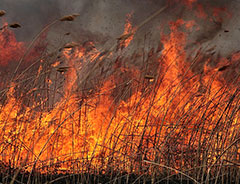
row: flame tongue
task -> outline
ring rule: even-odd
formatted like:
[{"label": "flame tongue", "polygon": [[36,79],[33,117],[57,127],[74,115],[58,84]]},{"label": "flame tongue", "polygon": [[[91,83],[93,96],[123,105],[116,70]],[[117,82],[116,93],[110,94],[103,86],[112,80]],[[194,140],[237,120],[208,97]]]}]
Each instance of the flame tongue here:
[{"label": "flame tongue", "polygon": [[[2,66],[7,66],[9,63],[18,61],[23,54],[25,49],[24,43],[22,42],[17,42],[17,41],[13,32],[5,28],[0,32],[0,59],[1,57],[0,64]],[[8,24],[4,24],[5,27]]]},{"label": "flame tongue", "polygon": [[118,49],[122,49],[128,47],[132,40],[134,36],[134,34],[136,30],[137,29],[133,27],[130,20],[132,15],[133,14],[128,14],[126,20],[126,22],[123,35],[121,35],[118,39]]},{"label": "flame tongue", "polygon": [[[64,93],[56,88],[57,81],[48,80],[48,85],[28,92],[27,96],[33,99],[33,106],[27,106],[22,99],[18,100],[15,93],[18,84],[12,84],[7,94],[6,104],[1,104],[0,119],[0,138],[4,145],[0,147],[1,160],[6,163],[14,163],[14,167],[25,165],[24,169],[29,170],[33,169],[32,163],[36,163],[35,167],[42,172],[61,170],[74,171],[75,166],[80,165],[82,171],[87,170],[90,164],[100,169],[104,169],[115,164],[120,170],[127,171],[137,170],[139,164],[143,164],[143,160],[158,160],[164,164],[174,162],[174,168],[190,167],[196,160],[189,165],[189,152],[183,153],[183,149],[200,154],[193,159],[201,159],[207,146],[210,159],[205,164],[211,166],[217,156],[213,147],[220,147],[226,148],[236,134],[235,128],[239,126],[237,119],[239,113],[236,109],[239,96],[239,92],[236,86],[239,81],[239,72],[231,83],[223,80],[224,72],[229,69],[238,62],[240,58],[239,53],[234,54],[229,61],[224,59],[216,71],[206,64],[200,73],[193,70],[193,65],[205,57],[197,55],[192,64],[187,60],[185,48],[187,37],[186,32],[194,28],[195,21],[178,20],[170,23],[170,35],[162,35],[163,50],[156,52],[152,50],[148,53],[147,64],[140,67],[129,64],[129,58],[119,57],[114,61],[112,55],[102,56],[100,52],[91,41],[81,45],[74,43],[68,44],[61,50],[64,57],[65,66],[60,66],[58,61],[52,65],[56,70],[56,76],[61,74],[65,78]],[[9,61],[19,56],[18,51],[22,51],[23,43],[17,43],[10,31],[4,30],[0,36],[0,40],[4,43],[1,47],[7,51],[0,53],[1,59],[1,65],[7,65]],[[97,77],[87,78],[88,82],[95,83],[93,89],[84,89],[85,86],[78,87],[78,83],[82,78],[89,66],[99,66],[100,73],[108,73],[104,81],[98,81]],[[61,92],[62,97],[52,108],[43,108],[48,99],[34,102],[37,95],[31,92],[41,90]],[[121,49],[128,47],[135,33],[133,26],[127,21],[123,35],[118,39]],[[215,132],[225,137],[223,143],[219,146],[214,140]],[[106,64],[109,59],[114,71],[106,71]],[[43,68],[39,67],[37,78],[41,76]],[[173,154],[173,161],[166,158],[168,154]],[[197,1],[189,0],[184,2],[191,4]],[[137,56],[130,59],[141,60]],[[179,159],[179,152],[184,158]],[[224,124],[223,119],[230,123]],[[94,72],[89,75],[97,76]],[[40,111],[34,109],[41,107]],[[47,164],[50,168],[44,168]],[[79,88],[83,89],[79,92]]]}]

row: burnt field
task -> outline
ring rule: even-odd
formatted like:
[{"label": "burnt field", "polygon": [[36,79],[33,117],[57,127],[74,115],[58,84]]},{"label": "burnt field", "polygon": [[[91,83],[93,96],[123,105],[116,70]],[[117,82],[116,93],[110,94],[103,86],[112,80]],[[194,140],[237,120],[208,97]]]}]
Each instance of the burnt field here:
[{"label": "burnt field", "polygon": [[[0,11],[0,78],[0,183],[136,183],[240,183],[240,125],[239,121],[240,79],[240,56],[238,19],[239,13],[236,13],[239,2],[186,0],[152,1],[137,4],[121,1],[130,5],[123,10],[114,9],[115,5],[109,2],[92,5],[84,4],[85,8],[90,7],[93,12],[84,10],[68,14],[52,12],[54,19],[40,18],[44,23],[40,26],[33,22],[31,26],[12,19],[8,9]],[[35,28],[39,31],[33,31],[35,36],[28,35],[27,31]],[[107,32],[102,28],[103,24],[111,30]],[[18,13],[22,15],[20,10],[16,9],[13,18]],[[72,5],[78,7],[78,3],[71,1]],[[19,5],[13,2],[9,2],[14,7]],[[40,3],[38,8],[43,11]]]}]

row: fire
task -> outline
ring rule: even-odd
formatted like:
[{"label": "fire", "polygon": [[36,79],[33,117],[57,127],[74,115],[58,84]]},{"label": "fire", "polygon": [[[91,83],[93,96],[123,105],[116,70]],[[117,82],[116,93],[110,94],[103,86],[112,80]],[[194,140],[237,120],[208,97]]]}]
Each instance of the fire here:
[{"label": "fire", "polygon": [[[33,110],[44,102],[36,102],[30,107],[14,95],[17,84],[13,83],[9,88],[6,103],[0,104],[0,139],[2,143],[0,147],[1,159],[4,163],[12,164],[13,167],[23,166],[24,169],[30,171],[36,169],[42,172],[50,172],[56,170],[73,172],[78,167],[85,172],[90,166],[100,169],[107,169],[107,167],[116,167],[123,171],[135,172],[142,165],[144,160],[150,160],[162,163],[174,162],[174,167],[178,169],[188,163],[189,153],[184,153],[186,157],[181,159],[177,153],[184,149],[198,154],[199,163],[206,147],[211,158],[216,158],[219,154],[212,152],[212,147],[225,149],[233,137],[238,135],[235,130],[240,127],[236,120],[240,112],[236,112],[237,100],[239,96],[237,85],[239,81],[239,76],[235,77],[233,84],[224,80],[224,74],[210,66],[205,60],[204,71],[199,74],[193,70],[193,65],[201,59],[201,55],[197,55],[192,64],[188,59],[186,51],[187,31],[194,29],[195,22],[179,19],[169,23],[170,31],[169,35],[162,34],[163,51],[151,52],[148,57],[155,57],[153,69],[149,70],[146,77],[144,71],[135,66],[112,66],[115,70],[91,92],[87,91],[89,96],[82,96],[81,92],[77,91],[79,78],[85,74],[84,70],[88,63],[105,62],[99,58],[101,52],[90,42],[72,47],[65,47],[62,52],[67,70],[64,74],[65,80],[63,97],[55,104],[53,109],[45,109],[41,111]],[[133,37],[135,30],[129,21],[125,26],[124,34],[129,36],[119,41],[122,48],[128,47]],[[17,51],[24,44],[18,43],[10,36],[5,45],[10,52]],[[230,59],[223,58],[219,67],[238,63],[240,58],[239,53],[234,53]],[[10,57],[16,57],[7,52],[2,54],[1,64],[6,64]],[[214,140],[214,136],[222,136],[226,141],[219,146]],[[211,165],[216,160],[210,159],[203,164]],[[48,79],[48,86],[54,85],[54,81]],[[169,153],[173,154],[173,160],[166,158]],[[59,66],[59,60],[51,66],[55,68]],[[192,3],[197,2],[192,0],[185,2]],[[38,73],[42,72],[41,66]],[[123,63],[128,61],[123,59]]]},{"label": "fire", "polygon": [[68,70],[66,74],[66,80],[67,80],[65,84],[66,84],[65,88],[66,95],[68,95],[77,87],[75,84],[75,83],[77,79],[77,70],[81,70],[83,65],[85,64],[89,61],[90,62],[94,61],[100,54],[100,51],[97,50],[92,42],[85,42],[83,45],[74,47],[72,48],[66,48],[63,50],[63,54],[66,59],[65,63],[66,62]]},{"label": "fire", "polygon": [[[2,31],[0,31],[0,59],[1,57],[0,64],[2,66],[6,66],[11,62],[20,60],[20,58],[23,54],[25,49],[24,43],[22,42],[17,42],[17,41],[13,32],[6,28],[5,28]],[[4,26],[6,27],[8,23],[4,23]]]},{"label": "fire", "polygon": [[1,42],[0,49],[0,66],[4,68],[13,66],[16,67],[18,63],[21,59],[25,59],[24,60],[23,64],[29,63],[33,63],[35,61],[39,59],[44,51],[45,51],[47,44],[44,40],[46,39],[46,34],[41,34],[43,35],[39,38],[35,44],[34,42],[34,47],[31,49],[26,58],[23,57],[24,55],[27,51],[26,43],[17,41],[14,32],[8,29],[8,23],[4,23],[2,29],[1,31],[0,29],[0,44]]},{"label": "fire", "polygon": [[188,9],[192,9],[194,5],[199,1],[197,0],[168,0],[168,3],[172,4],[176,3],[180,3],[187,7]]},{"label": "fire", "polygon": [[196,0],[185,0],[184,2],[188,7],[192,8],[193,3],[196,3],[198,1]]},{"label": "fire", "polygon": [[132,15],[133,14],[127,14],[125,27],[124,28],[124,32],[122,36],[118,38],[119,43],[118,44],[118,48],[122,48],[121,49],[128,47],[132,40],[134,36],[134,34],[136,30],[137,29],[133,27],[131,21],[130,22]]},{"label": "fire", "polygon": [[208,15],[207,14],[204,10],[203,5],[199,4],[198,3],[197,8],[196,15],[198,18],[207,19]]}]

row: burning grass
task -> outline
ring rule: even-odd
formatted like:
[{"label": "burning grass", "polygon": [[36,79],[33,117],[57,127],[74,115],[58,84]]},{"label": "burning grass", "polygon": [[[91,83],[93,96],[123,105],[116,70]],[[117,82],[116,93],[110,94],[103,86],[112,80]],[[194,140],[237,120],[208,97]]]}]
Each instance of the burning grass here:
[{"label": "burning grass", "polygon": [[[118,52],[110,49],[104,52],[97,49],[92,42],[75,44],[61,49],[49,55],[44,54],[28,68],[12,79],[12,83],[1,89],[7,91],[2,95],[0,109],[0,155],[1,161],[0,165],[2,182],[33,183],[51,182],[96,183],[100,182],[109,183],[134,183],[138,182],[153,183],[170,182],[209,183],[218,182],[229,183],[239,181],[240,140],[239,107],[240,94],[239,87],[239,68],[240,54],[235,52],[228,58],[219,59],[219,66],[213,66],[209,64],[212,58],[199,50],[193,57],[187,57],[185,48],[187,34],[181,29],[187,29],[188,23],[180,19],[170,24],[171,34],[162,36],[163,49],[157,51],[153,49],[148,53],[141,52],[125,58],[123,50],[130,42],[134,35],[127,37],[128,43]],[[202,61],[204,67],[196,69]]]}]

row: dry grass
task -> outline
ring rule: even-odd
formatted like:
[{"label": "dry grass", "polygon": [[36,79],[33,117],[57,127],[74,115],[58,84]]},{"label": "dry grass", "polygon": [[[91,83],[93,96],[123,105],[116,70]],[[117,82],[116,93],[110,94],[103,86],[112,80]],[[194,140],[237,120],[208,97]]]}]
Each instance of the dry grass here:
[{"label": "dry grass", "polygon": [[[25,54],[10,79],[14,84],[6,84],[6,88],[2,89],[0,116],[5,117],[1,119],[1,161],[0,166],[2,183],[129,183],[236,183],[240,181],[240,152],[239,144],[240,140],[239,105],[240,96],[239,85],[239,74],[234,75],[228,71],[230,66],[212,71],[204,76],[200,73],[192,71],[196,63],[202,58],[204,53],[198,55],[188,64],[182,67],[180,62],[177,70],[174,62],[181,58],[181,52],[172,62],[167,62],[167,54],[171,52],[172,47],[165,53],[158,51],[125,57],[121,53],[116,56],[111,54],[112,48],[101,56],[95,57],[91,60],[89,56],[81,67],[75,65],[77,72],[77,80],[72,87],[71,94],[77,94],[73,103],[68,104],[72,96],[64,95],[64,80],[71,67],[52,67],[55,61],[59,59],[59,51],[50,54],[44,53],[26,69],[21,72],[19,66],[27,55]],[[41,125],[45,116],[56,109],[55,115],[48,120],[48,125]],[[35,147],[40,139],[46,140],[41,144],[40,152],[35,153]],[[221,81],[221,85],[217,87],[221,76],[231,75],[227,81]],[[67,147],[71,150],[60,154],[55,151]],[[9,107],[7,115],[5,107],[11,99],[15,99]],[[99,125],[96,129],[90,124],[98,121],[98,116],[100,120]],[[97,115],[95,120],[89,120],[95,110]],[[12,94],[8,93],[12,85],[16,91]],[[177,75],[169,78],[173,71],[178,71]],[[63,17],[61,21],[68,21],[69,17]],[[101,104],[108,107],[101,111]],[[78,107],[71,109],[71,105],[75,107],[77,101]],[[26,134],[34,130],[30,137]],[[68,145],[63,141],[68,137]],[[55,105],[61,100],[61,106]],[[9,126],[13,131],[6,131]],[[48,155],[43,159],[42,154]],[[59,68],[65,69],[59,72]],[[106,106],[106,100],[110,101]],[[81,143],[79,147],[79,139],[81,139]],[[33,43],[29,47],[29,51]]]}]

